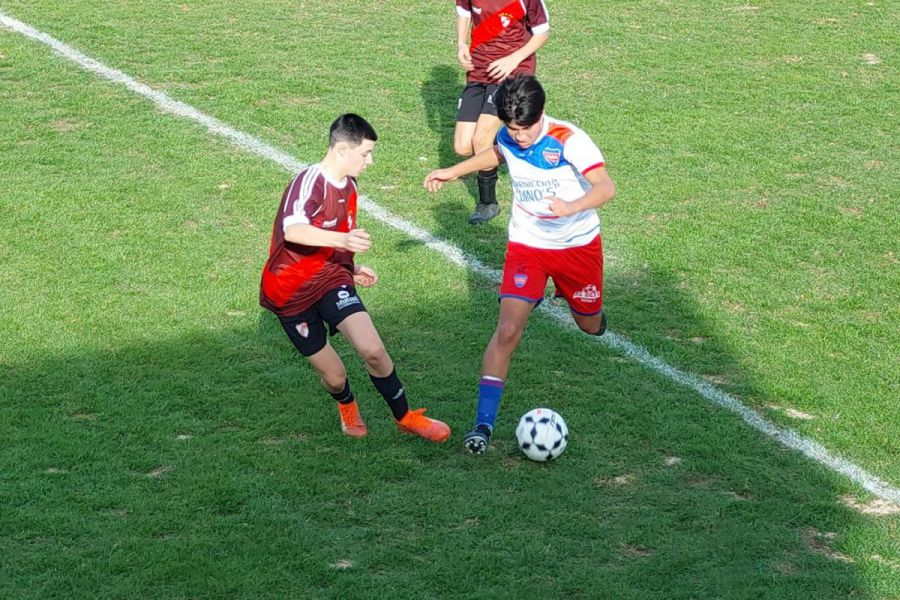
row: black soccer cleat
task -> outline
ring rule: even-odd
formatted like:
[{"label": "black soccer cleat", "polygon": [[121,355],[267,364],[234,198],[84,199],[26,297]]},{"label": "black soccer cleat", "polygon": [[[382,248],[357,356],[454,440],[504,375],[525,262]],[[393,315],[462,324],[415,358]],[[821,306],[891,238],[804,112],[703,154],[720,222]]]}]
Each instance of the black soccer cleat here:
[{"label": "black soccer cleat", "polygon": [[484,453],[488,446],[492,431],[486,424],[479,424],[464,436],[464,448],[471,454],[480,455]]},{"label": "black soccer cleat", "polygon": [[485,203],[478,203],[475,210],[470,216],[468,222],[471,224],[476,225],[486,223],[498,215],[500,211],[498,203],[483,204]]}]

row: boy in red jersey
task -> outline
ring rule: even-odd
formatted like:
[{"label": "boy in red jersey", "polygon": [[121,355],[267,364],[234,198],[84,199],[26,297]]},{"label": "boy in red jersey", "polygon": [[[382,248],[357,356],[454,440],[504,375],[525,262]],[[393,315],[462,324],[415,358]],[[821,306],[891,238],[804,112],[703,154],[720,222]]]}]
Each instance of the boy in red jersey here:
[{"label": "boy in red jersey", "polygon": [[[467,157],[492,147],[501,124],[493,97],[499,83],[511,75],[535,73],[536,51],[544,45],[549,36],[549,16],[543,0],[456,0],[458,61],[467,74],[467,84],[460,97],[454,139],[454,150],[459,156]],[[475,212],[468,218],[471,224],[485,223],[500,213],[496,198],[497,168],[491,168],[477,172],[479,199]]]},{"label": "boy in red jersey", "polygon": [[381,339],[354,286],[371,287],[379,278],[369,267],[354,264],[354,253],[367,251],[371,245],[370,234],[357,227],[357,177],[370,164],[377,136],[371,125],[358,115],[346,114],[337,118],[331,126],[328,151],[322,161],[301,171],[286,188],[274,223],[269,258],[262,272],[260,304],[277,316],[283,328],[301,355],[305,356],[316,370],[324,387],[337,400],[342,430],[350,436],[361,437],[368,433],[350,386],[344,364],[327,339],[326,326],[330,335],[342,333],[364,360],[372,382],[388,404],[400,430],[437,442],[446,441],[451,429],[444,423],[424,416],[424,409],[409,410],[404,389]]}]

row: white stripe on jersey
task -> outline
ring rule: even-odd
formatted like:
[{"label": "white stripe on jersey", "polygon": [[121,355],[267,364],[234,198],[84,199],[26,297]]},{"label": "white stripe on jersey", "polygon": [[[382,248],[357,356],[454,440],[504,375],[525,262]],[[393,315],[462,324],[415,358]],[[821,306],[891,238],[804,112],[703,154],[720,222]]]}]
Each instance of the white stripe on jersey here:
[{"label": "white stripe on jersey", "polygon": [[[285,216],[282,222],[284,232],[290,226],[296,224],[309,224],[310,222],[304,211],[304,206],[311,194],[316,181],[320,175],[318,165],[314,164],[309,166],[305,171],[298,175],[291,187],[292,191],[297,179],[303,176],[303,180],[297,197],[293,203],[291,214]],[[290,191],[287,197],[290,198]]]}]

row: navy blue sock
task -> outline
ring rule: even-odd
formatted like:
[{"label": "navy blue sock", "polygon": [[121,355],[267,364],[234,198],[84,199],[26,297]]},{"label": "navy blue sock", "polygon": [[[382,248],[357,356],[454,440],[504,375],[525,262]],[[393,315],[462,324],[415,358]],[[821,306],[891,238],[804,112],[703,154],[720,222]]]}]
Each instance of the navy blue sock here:
[{"label": "navy blue sock", "polygon": [[476,425],[482,424],[487,425],[492,431],[498,411],[501,398],[504,388],[504,381],[498,378],[489,376],[483,376],[479,383],[479,390],[476,421]]}]

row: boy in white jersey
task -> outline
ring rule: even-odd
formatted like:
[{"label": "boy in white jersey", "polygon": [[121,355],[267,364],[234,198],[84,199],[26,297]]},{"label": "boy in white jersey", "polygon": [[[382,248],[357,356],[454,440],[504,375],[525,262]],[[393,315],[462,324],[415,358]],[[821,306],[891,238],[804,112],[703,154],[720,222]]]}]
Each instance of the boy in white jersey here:
[{"label": "boy in white jersey", "polygon": [[578,328],[592,335],[602,335],[606,329],[606,321],[602,308],[603,257],[599,218],[595,210],[614,197],[615,187],[607,172],[601,152],[587,135],[572,124],[556,120],[544,114],[545,96],[543,88],[533,76],[522,75],[503,82],[495,96],[499,116],[505,125],[499,132],[494,146],[452,167],[433,171],[425,178],[424,185],[429,191],[438,191],[445,183],[470,173],[497,167],[502,161],[507,163],[513,190],[513,202],[509,224],[509,237],[500,292],[500,311],[497,326],[484,354],[475,427],[464,438],[464,447],[473,454],[482,454],[488,446],[513,353],[519,343],[532,310],[541,301],[548,278],[553,279],[557,296],[566,299]]}]

